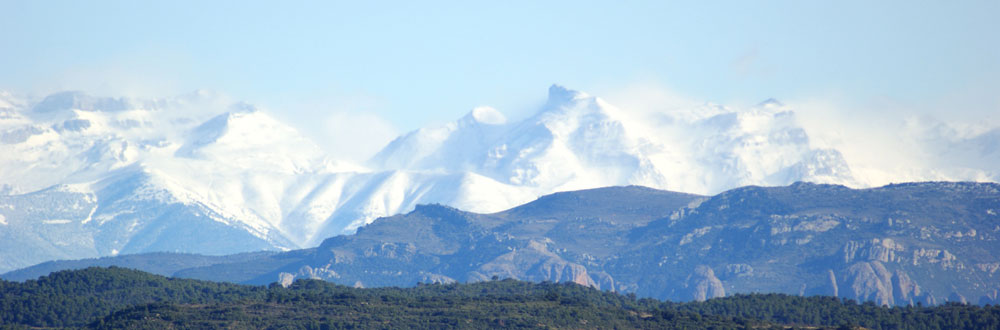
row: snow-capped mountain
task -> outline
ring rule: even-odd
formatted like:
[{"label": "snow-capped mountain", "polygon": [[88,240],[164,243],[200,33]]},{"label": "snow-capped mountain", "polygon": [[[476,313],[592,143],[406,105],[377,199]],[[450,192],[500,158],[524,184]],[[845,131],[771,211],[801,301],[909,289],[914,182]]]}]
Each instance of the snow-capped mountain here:
[{"label": "snow-capped mountain", "polygon": [[[315,246],[327,237],[349,233],[379,217],[410,211],[418,204],[439,203],[474,212],[494,213],[556,191],[630,184],[709,195],[743,185],[785,185],[799,180],[860,186],[847,162],[837,150],[814,148],[790,109],[773,100],[745,110],[714,105],[643,115],[630,113],[584,93],[552,86],[547,103],[534,116],[512,122],[494,108],[480,107],[452,123],[416,130],[397,138],[363,165],[334,159],[295,129],[274,119],[265,111],[206,92],[153,100],[96,97],[76,92],[57,93],[36,101],[0,92],[0,238],[0,272],[52,259],[92,257],[137,252],[168,251],[220,254],[265,249],[289,249]],[[969,139],[969,147],[978,147],[978,140]]]},{"label": "snow-capped mountain", "polygon": [[395,140],[373,158],[369,165],[376,168],[478,173],[503,184],[535,188],[542,192],[547,192],[615,185],[632,184],[671,190],[706,194],[744,185],[780,185],[802,180],[854,184],[850,170],[842,156],[835,150],[811,148],[806,132],[795,123],[794,114],[775,101],[766,102],[750,110],[738,111],[719,106],[708,106],[685,113],[661,113],[649,118],[637,118],[595,97],[558,86],[551,86],[547,103],[538,114],[519,122],[507,123],[497,111],[489,108],[477,108],[458,121],[439,127],[417,130]]}]

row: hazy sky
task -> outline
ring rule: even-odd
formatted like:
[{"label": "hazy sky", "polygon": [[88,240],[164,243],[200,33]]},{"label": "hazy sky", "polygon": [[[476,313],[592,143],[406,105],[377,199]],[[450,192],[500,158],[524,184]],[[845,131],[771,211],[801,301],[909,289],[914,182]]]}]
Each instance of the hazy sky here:
[{"label": "hazy sky", "polygon": [[403,2],[365,1],[340,2],[164,1],[0,1],[0,89],[39,95],[58,90],[83,90],[102,95],[168,96],[198,89],[215,90],[264,107],[311,132],[358,127],[336,123],[362,121],[384,135],[457,118],[477,105],[491,105],[516,118],[540,105],[549,84],[556,83],[613,99],[635,94],[631,90],[658,89],[687,99],[737,105],[752,104],[771,97],[804,104],[824,103],[814,111],[913,113],[970,120],[1000,114],[1000,1],[618,1],[596,2],[579,1]]}]

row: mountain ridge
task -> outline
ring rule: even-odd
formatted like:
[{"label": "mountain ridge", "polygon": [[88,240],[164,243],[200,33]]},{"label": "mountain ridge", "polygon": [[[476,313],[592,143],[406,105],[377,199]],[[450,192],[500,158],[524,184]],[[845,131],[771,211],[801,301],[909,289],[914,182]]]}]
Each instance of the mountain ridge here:
[{"label": "mountain ridge", "polygon": [[[533,281],[571,282],[606,290],[677,301],[702,300],[741,293],[772,292],[794,295],[828,295],[885,305],[941,304],[947,301],[989,304],[1000,302],[1000,263],[995,251],[1000,250],[1000,184],[967,182],[920,182],[861,189],[801,182],[781,187],[744,186],[709,197],[634,186],[612,187],[551,194],[505,211],[486,214],[468,212],[444,205],[422,205],[405,214],[382,218],[349,235],[329,237],[315,248],[265,255],[259,258],[183,269],[172,275],[201,279],[259,284],[288,283],[297,278],[315,278],[353,286],[411,286],[417,283],[478,282],[496,277]],[[52,265],[36,267],[37,271],[52,270]]]}]

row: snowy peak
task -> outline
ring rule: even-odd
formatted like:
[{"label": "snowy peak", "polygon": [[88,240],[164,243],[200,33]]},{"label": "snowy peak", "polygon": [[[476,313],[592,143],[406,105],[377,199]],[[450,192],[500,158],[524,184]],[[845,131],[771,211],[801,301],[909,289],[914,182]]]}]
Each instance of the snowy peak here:
[{"label": "snowy peak", "polygon": [[176,155],[180,157],[210,160],[225,161],[231,165],[254,167],[262,169],[293,172],[306,170],[323,161],[325,156],[321,149],[312,141],[306,138],[293,128],[278,121],[269,115],[249,105],[238,104],[230,108],[230,112],[219,115],[205,122],[192,130],[186,142],[177,150]]},{"label": "snowy peak", "polygon": [[482,161],[478,151],[488,149],[507,127],[506,117],[496,109],[484,105],[472,110],[460,119],[437,127],[428,127],[415,130],[395,139],[370,159],[367,163],[374,168],[388,170],[404,169],[415,170],[426,170],[461,171]]},{"label": "snowy peak", "polygon": [[571,102],[579,98],[584,98],[589,95],[578,91],[572,90],[557,84],[552,84],[548,90],[548,96],[545,108],[557,108],[563,105]]},{"label": "snowy peak", "polygon": [[630,153],[635,143],[627,137],[622,124],[608,115],[606,107],[598,99],[555,85],[550,88],[550,100],[535,116],[519,122],[502,125],[478,125],[483,117],[496,117],[492,110],[479,108],[455,123],[436,128],[422,129],[409,133],[393,142],[373,158],[373,166],[386,168],[433,169],[449,173],[462,172],[473,172],[504,184],[529,187],[543,191],[628,183],[643,160]]},{"label": "snowy peak", "polygon": [[585,93],[573,90],[557,85],[552,85],[549,89],[547,102],[531,120],[541,123],[551,123],[558,122],[575,123],[588,120],[593,121],[599,121],[608,119],[609,115],[610,106],[599,100],[598,98],[590,96]]},{"label": "snowy peak", "polygon": [[[201,148],[216,143],[224,143],[228,140],[239,140],[248,133],[252,133],[254,129],[271,128],[281,126],[272,122],[272,119],[260,113],[255,107],[241,103],[230,106],[230,111],[216,116],[206,121],[192,130],[187,143],[178,151],[178,156],[193,157],[195,152]],[[273,133],[266,130],[259,133]],[[270,135],[268,134],[256,134],[260,135]]]},{"label": "snowy peak", "polygon": [[506,117],[499,111],[489,106],[478,106],[471,111],[460,121],[464,123],[490,125],[504,125],[507,121]]},{"label": "snowy peak", "polygon": [[527,169],[520,171],[509,168],[509,164],[532,154],[542,153],[551,148],[555,137],[568,135],[583,122],[586,127],[602,127],[601,123],[589,123],[607,119],[595,99],[577,91],[573,91],[554,84],[549,90],[549,100],[540,112],[531,118],[515,123],[509,123],[498,110],[488,107],[477,107],[458,120],[441,126],[424,128],[409,132],[393,141],[369,161],[372,167],[386,169],[432,170],[451,172],[472,171],[507,183],[512,178],[520,184],[529,181],[522,178],[538,171]]}]

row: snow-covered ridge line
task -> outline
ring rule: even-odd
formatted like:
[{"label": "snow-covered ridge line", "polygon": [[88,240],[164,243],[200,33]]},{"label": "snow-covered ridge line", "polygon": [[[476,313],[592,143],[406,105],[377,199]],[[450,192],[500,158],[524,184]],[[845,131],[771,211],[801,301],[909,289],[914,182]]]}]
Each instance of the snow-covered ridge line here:
[{"label": "snow-covered ridge line", "polygon": [[[496,212],[553,192],[618,185],[635,185],[709,195],[742,185],[784,185],[797,181],[844,184],[855,187],[871,186],[869,171],[859,173],[836,149],[815,148],[791,108],[771,99],[747,110],[711,105],[685,110],[639,114],[618,108],[597,97],[555,85],[550,88],[548,101],[533,117],[511,122],[499,110],[480,106],[452,123],[416,130],[398,137],[363,165],[335,159],[295,129],[248,104],[231,102],[207,92],[154,100],[94,97],[78,92],[57,93],[38,101],[25,101],[8,93],[0,93],[0,155],[0,182],[0,215],[5,221],[0,230],[25,230],[38,233],[36,241],[16,243],[28,246],[47,246],[36,260],[66,256],[73,244],[51,247],[53,230],[85,237],[75,246],[93,254],[174,251],[214,254],[246,251],[259,248],[284,249],[314,246],[327,237],[349,233],[379,217],[412,210],[416,204],[439,203],[474,212]],[[958,171],[914,170],[936,180],[998,180],[996,168],[962,168]],[[217,242],[194,244],[170,235],[193,236],[222,231]],[[39,211],[25,205],[49,205],[50,211]],[[989,147],[989,137],[971,140]],[[70,220],[43,226],[51,219]]]}]

